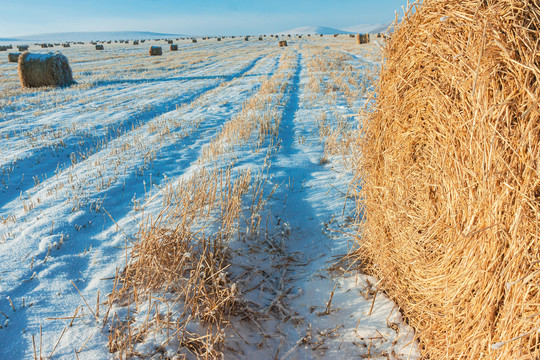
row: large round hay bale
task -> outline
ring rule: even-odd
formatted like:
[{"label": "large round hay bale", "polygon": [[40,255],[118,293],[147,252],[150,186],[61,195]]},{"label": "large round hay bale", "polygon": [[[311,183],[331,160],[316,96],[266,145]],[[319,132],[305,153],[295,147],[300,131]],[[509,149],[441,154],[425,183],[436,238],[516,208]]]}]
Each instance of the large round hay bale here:
[{"label": "large round hay bale", "polygon": [[173,51],[178,51],[178,45],[176,44],[171,44],[170,46],[170,50]]},{"label": "large round hay bale", "polygon": [[66,86],[74,83],[70,66],[66,57],[60,53],[37,54],[26,52],[19,56],[18,63],[18,71],[20,82],[23,87],[61,86]]},{"label": "large round hay bale", "polygon": [[151,46],[149,51],[149,55],[153,56],[157,56],[162,55],[162,48],[159,46]]},{"label": "large round hay bale", "polygon": [[95,45],[95,50],[104,50],[104,45],[100,44],[96,44],[98,45]]},{"label": "large round hay bale", "polygon": [[540,5],[539,1],[509,0],[464,1],[458,0],[425,0],[408,12],[385,45],[383,65],[377,88],[377,99],[368,118],[362,125],[358,174],[361,187],[358,197],[358,211],[363,216],[362,231],[358,238],[358,254],[370,270],[381,279],[382,288],[398,303],[409,323],[417,330],[424,357],[428,359],[540,359],[540,114]]},{"label": "large round hay bale", "polygon": [[14,63],[19,61],[18,60],[20,55],[20,53],[9,53],[8,56],[8,62]]}]

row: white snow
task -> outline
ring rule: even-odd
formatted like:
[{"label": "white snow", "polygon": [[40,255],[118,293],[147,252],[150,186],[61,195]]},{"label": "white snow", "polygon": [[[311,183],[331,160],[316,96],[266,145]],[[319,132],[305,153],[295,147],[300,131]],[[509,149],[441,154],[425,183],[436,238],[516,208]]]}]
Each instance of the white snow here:
[{"label": "white snow", "polygon": [[[364,103],[368,74],[376,72],[376,46],[357,47],[350,39],[318,38],[295,39],[286,49],[279,48],[275,39],[233,39],[177,42],[180,50],[172,53],[163,42],[150,41],[143,45],[111,44],[97,53],[91,45],[74,45],[61,51],[68,57],[77,85],[66,88],[20,89],[15,65],[0,58],[0,203],[0,359],[33,359],[35,354],[56,359],[113,359],[108,347],[109,327],[96,319],[98,291],[102,304],[112,290],[116,272],[125,269],[127,252],[144,216],[160,214],[166,186],[190,179],[204,167],[219,169],[231,166],[235,174],[248,169],[259,176],[265,206],[258,210],[262,224],[257,232],[233,236],[231,264],[224,275],[234,280],[232,291],[250,303],[254,311],[267,316],[256,325],[236,318],[224,334],[227,338],[226,358],[271,359],[346,359],[359,357],[417,359],[420,355],[413,331],[403,320],[398,308],[377,287],[378,280],[354,271],[343,273],[335,264],[338,257],[346,253],[356,231],[354,223],[355,200],[349,193],[353,173],[345,158],[339,155],[325,155],[326,137],[319,130],[344,128],[351,133],[359,126],[354,115]],[[219,159],[205,160],[212,140],[218,141],[223,128],[241,114],[252,99],[256,104],[266,100],[267,118],[277,131],[261,137],[257,129],[247,141],[233,140]],[[139,352],[152,353],[168,336],[156,334],[136,346]],[[164,56],[148,57],[148,46],[164,45]],[[251,199],[247,196],[241,209],[246,220],[251,216]],[[163,349],[171,359],[179,348],[172,342]],[[115,310],[120,318],[127,318],[127,309],[117,305]],[[204,332],[201,324],[190,324],[189,331]],[[137,314],[151,313],[146,304],[141,304]],[[277,87],[260,89],[272,78]],[[182,255],[189,260],[196,255],[187,251]]]}]

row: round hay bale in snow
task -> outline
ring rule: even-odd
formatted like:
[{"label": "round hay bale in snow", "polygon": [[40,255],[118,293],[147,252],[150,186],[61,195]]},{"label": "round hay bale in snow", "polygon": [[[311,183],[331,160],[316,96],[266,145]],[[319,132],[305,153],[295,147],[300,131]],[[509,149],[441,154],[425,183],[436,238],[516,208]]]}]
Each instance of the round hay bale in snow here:
[{"label": "round hay bale in snow", "polygon": [[249,37],[247,35],[244,39],[245,41],[249,41]]},{"label": "round hay bale in snow", "polygon": [[220,37],[219,38],[218,36],[217,41],[222,41]]},{"label": "round hay bale in snow", "polygon": [[18,62],[19,56],[22,54],[20,53],[9,53],[8,56],[8,61],[12,63]]},{"label": "round hay bale in snow", "polygon": [[44,43],[42,43],[41,46],[41,48],[48,48],[48,44]]},{"label": "round hay bale in snow", "polygon": [[258,40],[261,41],[264,39],[261,37],[259,37]]},{"label": "round hay bale in snow", "polygon": [[359,44],[365,44],[369,43],[369,34],[357,34],[356,37],[356,43]]},{"label": "round hay bale in snow", "polygon": [[101,44],[97,44],[96,46],[95,44],[95,49],[98,50],[104,50],[104,46]]},{"label": "round hay bale in snow", "polygon": [[23,87],[61,86],[66,86],[74,83],[70,66],[66,57],[60,53],[37,54],[26,52],[19,56],[18,63],[18,71],[20,82]]},{"label": "round hay bale in snow", "polygon": [[64,43],[61,45],[65,48],[70,47],[70,44],[68,43]]},{"label": "round hay bale in snow", "polygon": [[411,8],[383,47],[384,60],[377,88],[377,99],[366,119],[362,121],[357,178],[361,180],[357,203],[363,222],[357,250],[363,264],[381,279],[382,288],[396,301],[409,323],[416,328],[424,359],[540,359],[540,295],[539,286],[540,238],[537,233],[540,226],[540,63],[539,59],[540,1],[508,0],[467,1],[459,0],[425,0]]},{"label": "round hay bale in snow", "polygon": [[18,46],[18,48],[19,52],[23,52],[28,50],[29,48],[29,46],[27,45],[22,45]]},{"label": "round hay bale in snow", "polygon": [[138,40],[134,40],[133,43],[133,45],[139,45],[139,41]]},{"label": "round hay bale in snow", "polygon": [[285,40],[280,40],[279,43],[279,47],[284,47],[288,46],[287,43],[287,41]]},{"label": "round hay bale in snow", "polygon": [[178,45],[176,44],[171,44],[170,46],[170,50],[173,51],[178,51]]},{"label": "round hay bale in snow", "polygon": [[197,43],[197,39],[192,39],[192,43]]},{"label": "round hay bale in snow", "polygon": [[151,46],[149,51],[149,55],[153,56],[157,56],[162,55],[162,48],[159,46]]}]

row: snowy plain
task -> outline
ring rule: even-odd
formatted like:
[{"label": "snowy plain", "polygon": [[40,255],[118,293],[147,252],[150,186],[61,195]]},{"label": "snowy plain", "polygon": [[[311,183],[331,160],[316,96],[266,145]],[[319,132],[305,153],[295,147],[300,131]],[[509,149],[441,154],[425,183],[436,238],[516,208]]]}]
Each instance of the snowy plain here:
[{"label": "snowy plain", "polygon": [[[163,212],[171,189],[203,175],[201,171],[230,171],[232,179],[251,173],[248,193],[243,195],[235,233],[226,239],[230,253],[225,275],[238,291],[236,296],[249,305],[255,321],[232,315],[224,328],[224,358],[269,359],[345,359],[350,358],[419,359],[413,330],[403,322],[398,308],[377,288],[377,281],[356,271],[340,269],[339,257],[347,253],[356,232],[355,200],[353,195],[354,141],[361,122],[357,115],[364,105],[378,71],[379,52],[377,43],[359,46],[348,36],[321,36],[285,37],[289,46],[280,49],[273,37],[228,38],[200,40],[176,40],[180,50],[170,52],[168,42],[153,39],[139,45],[105,42],[103,52],[88,44],[73,44],[67,48],[54,48],[68,57],[77,84],[66,88],[20,89],[16,65],[0,55],[0,359],[93,359],[126,358],[112,345],[109,313],[134,324],[153,311],[153,305],[137,304],[132,316],[128,305],[107,301],[116,284],[115,277],[132,261],[131,252],[145,222]],[[132,349],[129,357],[174,359],[204,357],[197,349],[187,349],[171,339],[165,327],[150,333]],[[213,221],[200,225],[202,235],[209,236],[221,229]],[[193,318],[190,331],[205,333],[205,323]],[[162,45],[164,56],[148,56],[149,45]],[[248,224],[251,218],[261,222],[255,227]],[[33,45],[30,52],[46,52]],[[254,206],[253,198],[258,197],[260,206]],[[154,317],[162,316],[156,306]]]}]

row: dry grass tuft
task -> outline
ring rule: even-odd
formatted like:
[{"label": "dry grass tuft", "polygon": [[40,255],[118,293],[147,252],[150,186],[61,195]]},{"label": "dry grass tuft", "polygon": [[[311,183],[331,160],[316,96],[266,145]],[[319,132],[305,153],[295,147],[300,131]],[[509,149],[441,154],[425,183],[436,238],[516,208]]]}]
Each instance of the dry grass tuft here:
[{"label": "dry grass tuft", "polygon": [[381,278],[384,288],[403,310],[411,325],[416,328],[426,357],[436,359],[468,358],[529,359],[540,357],[540,245],[539,234],[540,202],[540,87],[540,3],[523,0],[478,1],[448,0],[428,0],[410,10],[385,47],[383,67],[377,91],[378,98],[360,140],[361,162],[357,175],[362,188],[358,195],[358,210],[363,219],[356,256],[366,259],[372,271]]},{"label": "dry grass tuft", "polygon": [[[229,170],[209,172],[203,168],[189,180],[176,186],[168,185],[164,199],[165,208],[156,219],[148,218],[141,226],[137,240],[132,250],[131,260],[123,273],[117,276],[113,293],[109,295],[109,303],[135,308],[130,311],[136,314],[146,303],[145,312],[137,320],[106,314],[104,324],[110,318],[109,349],[119,356],[152,356],[156,354],[142,354],[137,351],[137,345],[160,333],[165,339],[156,352],[171,343],[178,344],[178,354],[190,353],[199,358],[220,358],[224,349],[224,329],[228,325],[227,318],[241,311],[244,306],[238,295],[236,284],[232,283],[227,274],[229,254],[228,242],[236,231],[241,212],[242,198],[248,191],[251,179],[250,172],[240,173],[235,180]],[[216,223],[220,226],[208,236],[205,229]],[[192,331],[204,324],[205,335]]]}]

